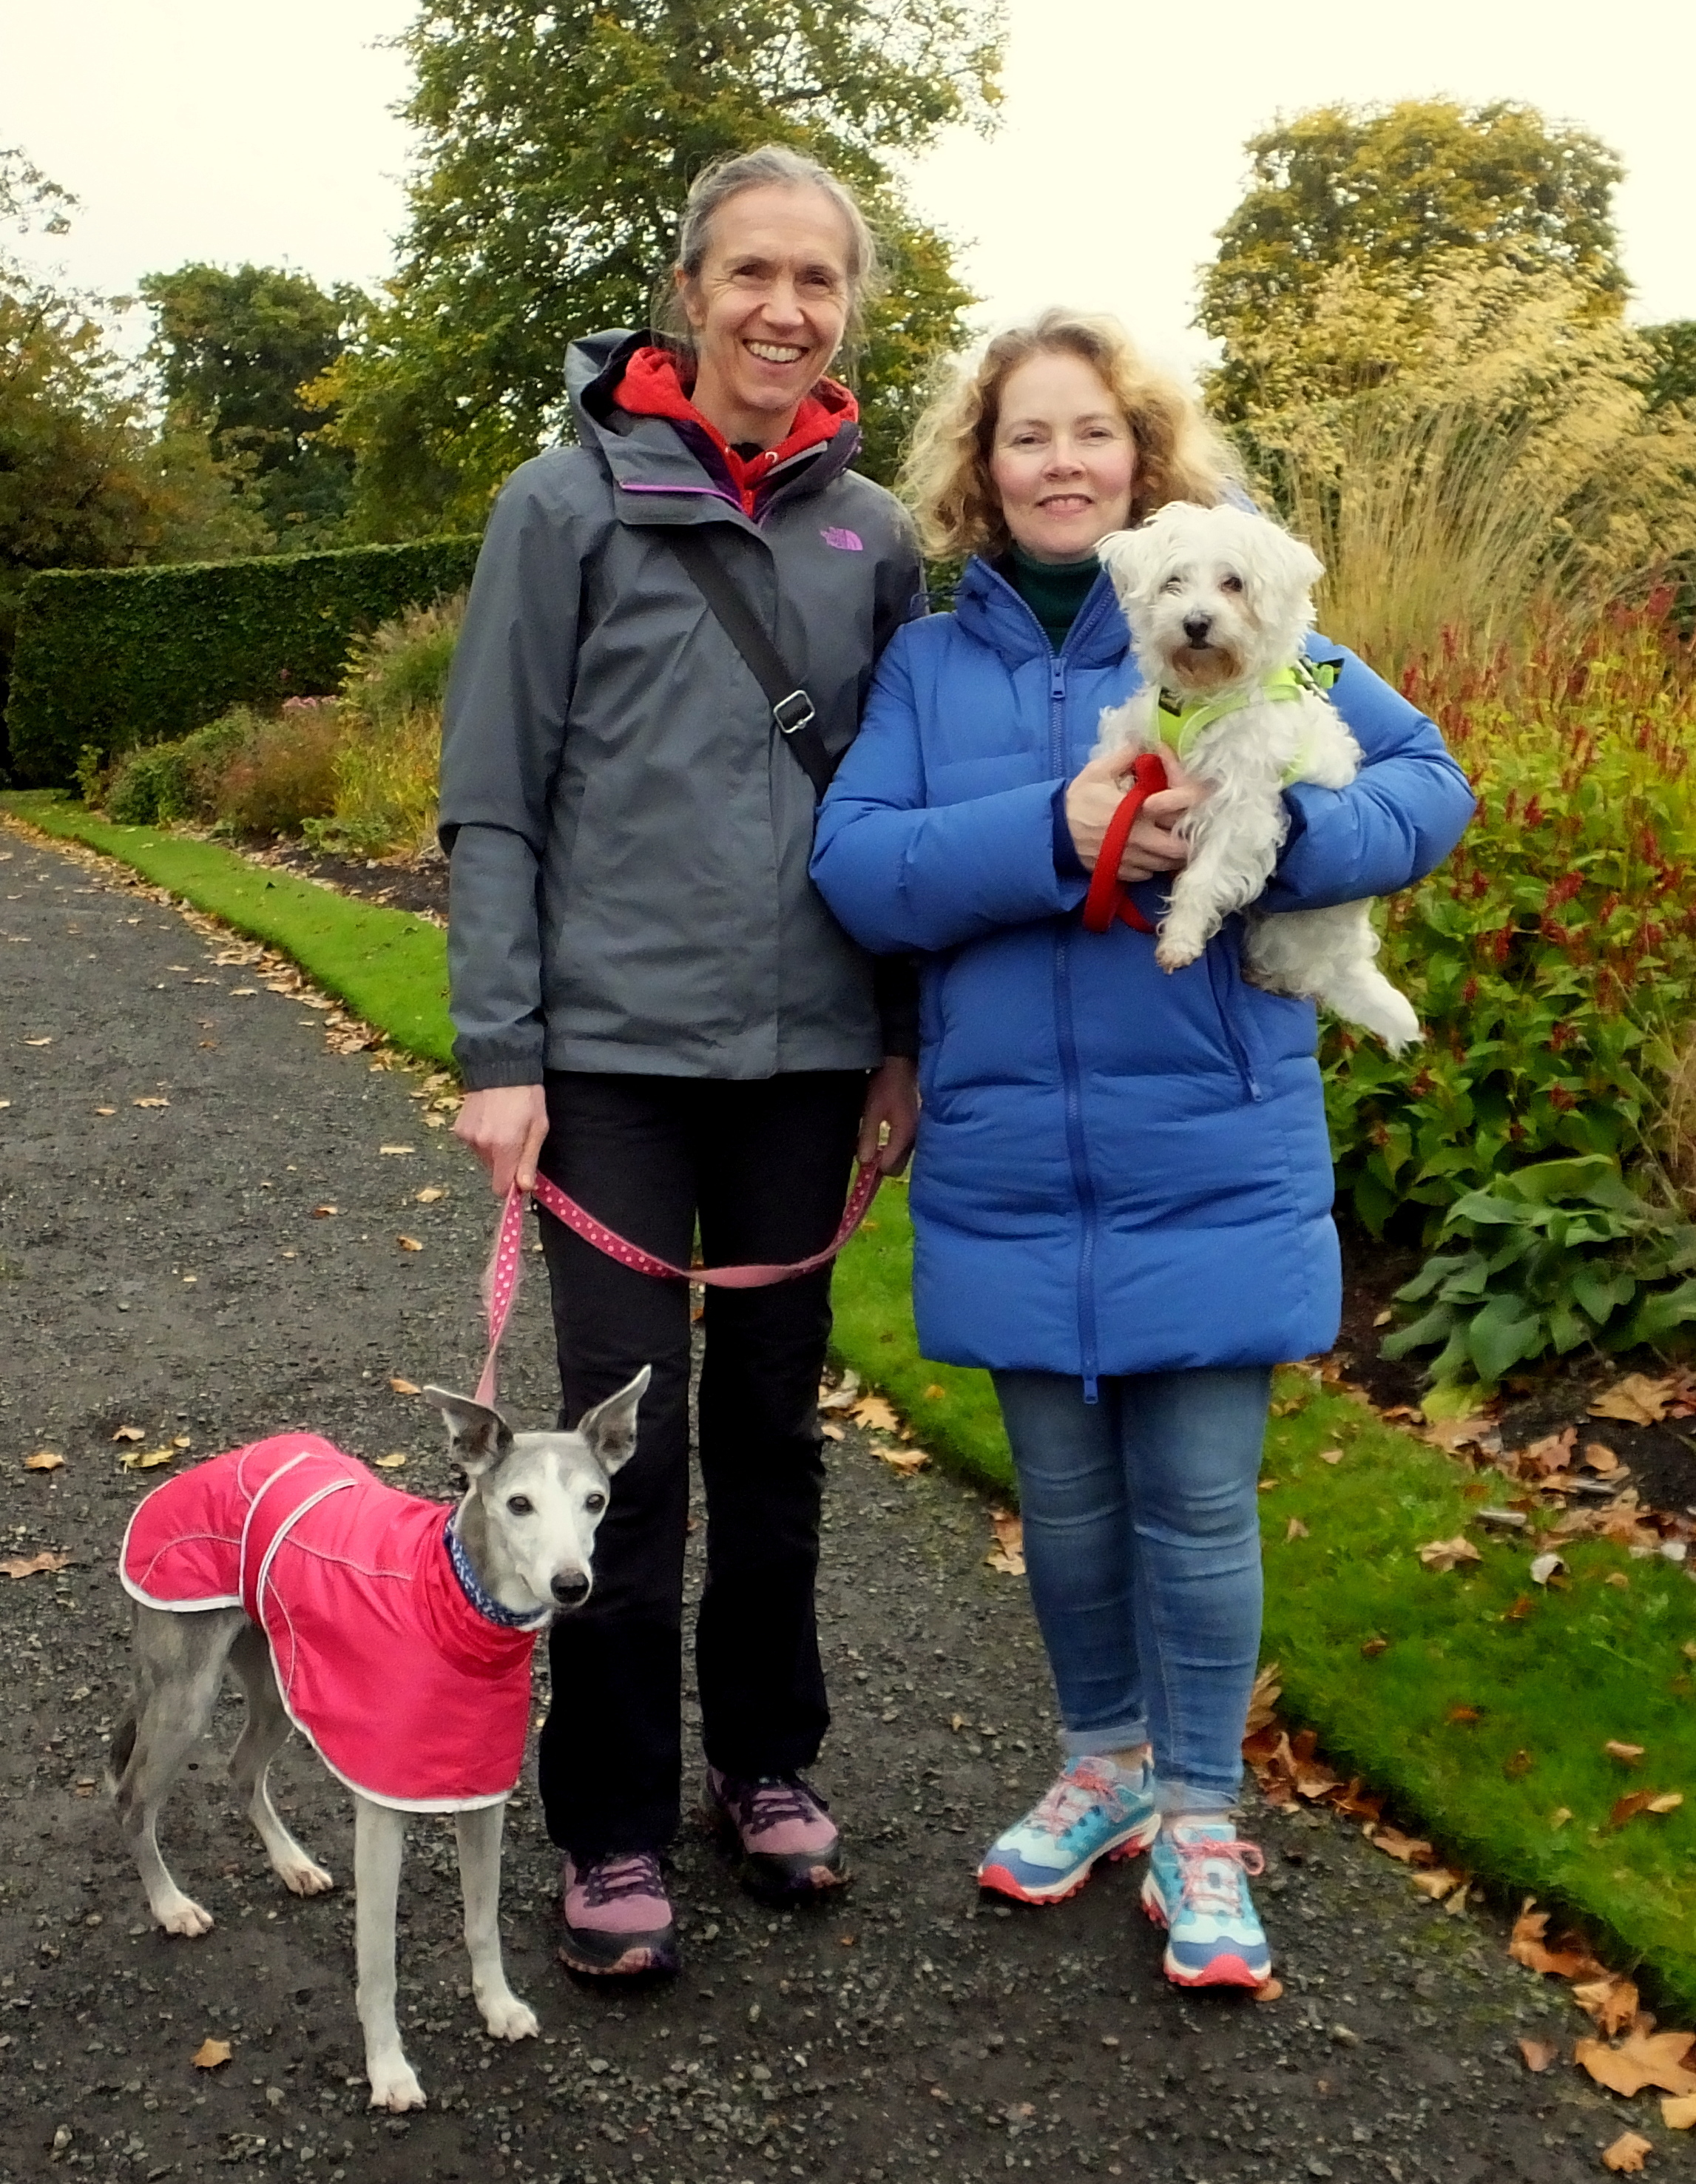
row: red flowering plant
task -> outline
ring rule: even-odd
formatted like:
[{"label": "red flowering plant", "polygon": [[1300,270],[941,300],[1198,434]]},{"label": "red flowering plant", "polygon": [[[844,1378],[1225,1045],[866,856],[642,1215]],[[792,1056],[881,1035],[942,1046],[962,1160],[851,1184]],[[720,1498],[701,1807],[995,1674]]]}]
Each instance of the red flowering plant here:
[{"label": "red flowering plant", "polygon": [[[1452,638],[1404,674],[1404,691],[1440,724],[1481,799],[1471,829],[1445,866],[1387,905],[1383,966],[1421,1013],[1425,1043],[1395,1061],[1376,1043],[1332,1025],[1321,1048],[1341,1203],[1371,1234],[1480,1249],[1499,1228],[1487,1273],[1469,1249],[1433,1283],[1421,1275],[1406,1298],[1427,1308],[1390,1340],[1400,1351],[1439,1345],[1438,1379],[1494,1381],[1512,1365],[1588,1340],[1611,1348],[1661,1337],[1696,1312],[1696,1284],[1670,1320],[1666,1300],[1678,1285],[1685,1216],[1666,1178],[1665,1126],[1696,988],[1696,662],[1667,621],[1668,597],[1604,619],[1576,647],[1549,629],[1521,651],[1471,660]],[[1550,1164],[1543,1188],[1507,1195],[1521,1213],[1510,1220],[1480,1205],[1510,1173]],[[1537,1231],[1536,1267],[1507,1248]],[[1616,1195],[1621,1184],[1643,1212],[1638,1223]]]}]

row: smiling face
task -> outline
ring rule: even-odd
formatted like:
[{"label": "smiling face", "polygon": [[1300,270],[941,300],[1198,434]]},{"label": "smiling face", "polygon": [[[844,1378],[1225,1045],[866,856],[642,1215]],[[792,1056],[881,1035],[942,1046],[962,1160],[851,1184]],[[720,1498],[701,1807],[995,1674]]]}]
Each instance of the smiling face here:
[{"label": "smiling face", "polygon": [[845,217],[825,191],[811,187],[775,184],[748,188],[728,198],[713,215],[710,242],[698,276],[676,275],[681,300],[695,338],[698,370],[692,398],[696,406],[731,443],[776,446],[787,435],[803,399],[827,369],[843,337],[850,306],[852,239]]},{"label": "smiling face", "polygon": [[1109,387],[1089,363],[1070,351],[1043,351],[1015,367],[1002,384],[988,465],[1009,532],[1018,545],[1037,560],[1054,563],[1081,560],[1107,534],[1126,526],[1137,470],[1137,449],[1129,423]]}]

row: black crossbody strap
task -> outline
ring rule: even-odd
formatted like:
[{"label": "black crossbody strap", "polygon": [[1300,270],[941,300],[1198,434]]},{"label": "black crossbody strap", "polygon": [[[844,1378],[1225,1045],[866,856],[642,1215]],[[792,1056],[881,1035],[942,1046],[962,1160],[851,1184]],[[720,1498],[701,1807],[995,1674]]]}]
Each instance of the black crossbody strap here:
[{"label": "black crossbody strap", "polygon": [[666,533],[666,540],[762,689],[781,738],[809,777],[818,798],[828,789],[837,766],[817,727],[812,701],[787,666],[741,590],[720,560],[705,527],[681,526]]}]

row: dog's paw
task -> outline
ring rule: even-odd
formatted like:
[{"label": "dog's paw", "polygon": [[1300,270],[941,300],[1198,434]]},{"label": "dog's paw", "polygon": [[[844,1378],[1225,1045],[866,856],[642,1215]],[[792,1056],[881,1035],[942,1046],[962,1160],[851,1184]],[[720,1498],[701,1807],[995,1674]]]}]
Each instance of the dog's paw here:
[{"label": "dog's paw", "polygon": [[1182,939],[1163,936],[1157,944],[1155,956],[1156,962],[1164,972],[1172,973],[1198,961],[1203,951],[1202,945]]},{"label": "dog's paw", "polygon": [[287,1889],[296,1896],[310,1897],[330,1892],[335,1886],[332,1875],[308,1858],[303,1858],[299,1861],[279,1865],[275,1869]]},{"label": "dog's paw", "polygon": [[538,2036],[539,2022],[532,2010],[510,1992],[485,1999],[480,1998],[479,2007],[490,2036],[514,2041]]},{"label": "dog's paw", "polygon": [[368,2065],[370,2092],[368,2107],[398,2113],[425,2108],[427,2100],[414,2074],[403,2056],[382,2065]]},{"label": "dog's paw", "polygon": [[183,1937],[198,1937],[211,1930],[214,1923],[212,1914],[186,1896],[179,1894],[173,1901],[153,1907],[155,1918],[165,1933]]}]

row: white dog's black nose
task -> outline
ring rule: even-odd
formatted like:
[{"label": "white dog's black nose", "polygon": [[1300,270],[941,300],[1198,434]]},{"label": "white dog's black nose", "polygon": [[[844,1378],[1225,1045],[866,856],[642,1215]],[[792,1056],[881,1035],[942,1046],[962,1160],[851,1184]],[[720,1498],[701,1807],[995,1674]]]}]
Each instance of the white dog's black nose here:
[{"label": "white dog's black nose", "polygon": [[1198,647],[1207,644],[1211,627],[1211,617],[1201,613],[1193,613],[1185,617],[1182,626],[1186,636],[1191,645]]},{"label": "white dog's black nose", "polygon": [[564,1607],[572,1607],[581,1605],[591,1591],[591,1580],[587,1575],[579,1573],[570,1573],[556,1576],[551,1584],[551,1591],[557,1604]]}]

